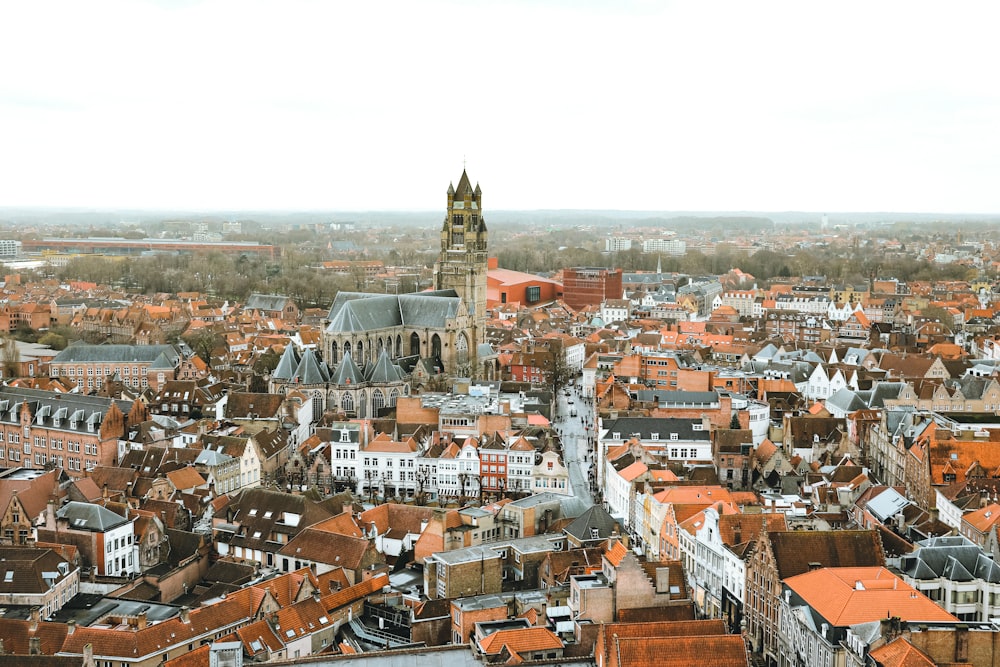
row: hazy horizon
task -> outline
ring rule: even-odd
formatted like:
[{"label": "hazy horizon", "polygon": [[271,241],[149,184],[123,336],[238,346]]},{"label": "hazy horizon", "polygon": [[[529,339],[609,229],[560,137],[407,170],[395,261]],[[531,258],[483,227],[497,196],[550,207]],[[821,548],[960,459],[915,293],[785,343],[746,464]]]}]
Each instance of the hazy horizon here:
[{"label": "hazy horizon", "polygon": [[482,188],[485,211],[884,212],[989,215],[1000,207],[1000,94],[993,82],[993,28],[1000,17],[1000,5],[984,0],[945,6],[927,1],[845,2],[830,6],[793,0],[678,2],[651,0],[444,0],[328,3],[305,0],[55,0],[44,3],[4,3],[0,19],[8,29],[0,53],[11,65],[0,76],[0,122],[8,129],[0,171],[0,206],[173,211],[441,211],[449,182],[457,183],[464,165]]}]

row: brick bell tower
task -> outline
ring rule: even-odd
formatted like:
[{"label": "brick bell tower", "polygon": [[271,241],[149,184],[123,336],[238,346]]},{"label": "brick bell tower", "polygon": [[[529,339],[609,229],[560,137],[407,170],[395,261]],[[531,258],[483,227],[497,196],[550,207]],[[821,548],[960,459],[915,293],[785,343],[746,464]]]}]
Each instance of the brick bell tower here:
[{"label": "brick bell tower", "polygon": [[474,331],[470,332],[471,336],[470,344],[475,345],[484,342],[487,298],[487,230],[482,212],[482,194],[478,184],[473,188],[464,169],[456,189],[450,184],[447,193],[447,211],[441,232],[441,252],[434,268],[434,286],[436,290],[453,289],[461,297],[474,321]]}]

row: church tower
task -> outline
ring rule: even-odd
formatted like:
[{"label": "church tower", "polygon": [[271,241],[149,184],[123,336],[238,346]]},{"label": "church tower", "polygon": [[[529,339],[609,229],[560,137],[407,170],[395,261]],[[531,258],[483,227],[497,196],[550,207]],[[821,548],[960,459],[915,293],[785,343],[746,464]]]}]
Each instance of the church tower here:
[{"label": "church tower", "polygon": [[484,342],[487,295],[487,230],[482,213],[482,195],[478,184],[473,188],[464,169],[456,189],[450,183],[447,194],[447,212],[441,232],[441,251],[434,268],[434,287],[438,290],[453,289],[461,297],[474,321],[475,330],[472,343],[476,344]]}]

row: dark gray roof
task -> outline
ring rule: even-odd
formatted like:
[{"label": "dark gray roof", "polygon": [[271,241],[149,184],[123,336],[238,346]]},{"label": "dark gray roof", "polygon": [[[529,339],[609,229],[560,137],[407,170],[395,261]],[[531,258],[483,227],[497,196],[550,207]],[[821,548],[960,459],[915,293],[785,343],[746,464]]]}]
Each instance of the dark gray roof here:
[{"label": "dark gray roof", "polygon": [[126,415],[131,411],[132,401],[115,400],[107,397],[60,393],[45,390],[0,386],[0,423],[15,424],[20,422],[20,410],[22,405],[27,403],[32,413],[34,424],[61,431],[96,432],[112,403],[116,404],[119,410]]},{"label": "dark gray roof", "polygon": [[994,583],[1000,583],[1000,566],[976,544],[962,536],[945,536],[919,541],[917,550],[900,558],[900,570],[910,578],[920,580],[936,579],[941,577],[954,581],[970,581],[974,579],[981,579]]},{"label": "dark gray roof", "polygon": [[290,299],[289,297],[280,295],[267,295],[254,293],[249,296],[244,307],[245,310],[282,311]]},{"label": "dark gray roof", "polygon": [[292,376],[301,384],[323,384],[329,380],[329,374],[324,365],[319,362],[313,350],[308,347],[303,353],[302,357]]},{"label": "dark gray roof", "polygon": [[[662,440],[670,440],[671,434],[676,433],[679,440],[699,440],[708,441],[710,434],[708,429],[701,430],[702,420],[696,419],[662,418],[646,417],[626,417],[613,420],[605,424],[608,436],[612,437],[614,433],[619,433],[621,439],[627,439],[637,433],[640,440],[651,440],[654,433]],[[699,430],[695,430],[696,425]]]},{"label": "dark gray roof", "polygon": [[175,345],[108,345],[75,344],[67,347],[53,358],[51,364],[70,363],[129,363],[133,362],[150,363],[156,362],[162,353],[173,363],[169,367],[176,367],[182,356],[180,351]]},{"label": "dark gray roof", "polygon": [[329,380],[331,384],[340,386],[357,385],[364,383],[364,377],[360,369],[353,360],[349,352],[345,352],[343,357],[331,374]]},{"label": "dark gray roof", "polygon": [[104,532],[122,524],[126,523],[127,519],[100,505],[75,501],[71,501],[57,511],[57,517],[68,520],[71,528],[100,532]]},{"label": "dark gray roof", "polygon": [[906,382],[878,382],[873,386],[869,403],[869,408],[881,408],[885,406],[885,400],[890,400],[898,398],[899,394],[906,386]]},{"label": "dark gray roof", "polygon": [[601,540],[606,540],[619,528],[617,523],[601,505],[595,505],[576,518],[563,531],[583,542]]},{"label": "dark gray roof", "polygon": [[849,388],[845,387],[840,389],[831,396],[825,400],[825,404],[829,407],[834,407],[848,413],[867,408],[866,402],[859,396],[859,393]]},{"label": "dark gray roof", "polygon": [[275,380],[286,380],[290,381],[295,375],[295,371],[299,364],[300,358],[297,352],[294,344],[289,343],[286,347],[272,375]]},{"label": "dark gray roof", "polygon": [[333,333],[367,331],[402,326],[418,326],[443,327],[446,321],[456,317],[461,300],[453,289],[412,294],[392,295],[351,292],[339,292],[329,312],[327,331]]},{"label": "dark gray roof", "polygon": [[365,374],[369,382],[377,384],[389,384],[402,381],[404,375],[401,369],[391,361],[386,350],[384,348],[375,363],[370,365],[366,370]]},{"label": "dark gray roof", "polygon": [[[705,406],[718,405],[720,401],[718,392],[714,391],[705,391],[701,392],[689,391],[675,391],[649,390],[660,406],[681,405],[701,405]],[[647,393],[644,389],[639,392],[640,397]]]}]

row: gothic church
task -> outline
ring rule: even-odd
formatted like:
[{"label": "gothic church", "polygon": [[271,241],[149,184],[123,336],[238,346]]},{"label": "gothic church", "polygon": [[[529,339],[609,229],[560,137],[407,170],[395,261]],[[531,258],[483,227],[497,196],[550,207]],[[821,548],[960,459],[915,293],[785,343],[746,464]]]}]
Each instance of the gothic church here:
[{"label": "gothic church", "polygon": [[441,250],[434,267],[434,291],[398,295],[356,292],[339,292],[323,324],[320,352],[325,363],[318,363],[308,351],[301,359],[294,349],[287,350],[271,381],[272,391],[293,387],[314,397],[314,410],[326,409],[361,418],[375,416],[382,407],[395,405],[396,397],[409,394],[411,381],[416,374],[493,379],[496,359],[485,338],[487,279],[487,230],[482,211],[482,194],[478,184],[473,188],[464,169],[457,187],[448,185],[447,211],[441,231]]}]

